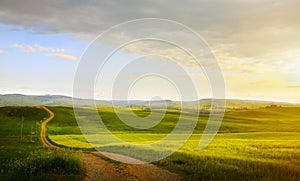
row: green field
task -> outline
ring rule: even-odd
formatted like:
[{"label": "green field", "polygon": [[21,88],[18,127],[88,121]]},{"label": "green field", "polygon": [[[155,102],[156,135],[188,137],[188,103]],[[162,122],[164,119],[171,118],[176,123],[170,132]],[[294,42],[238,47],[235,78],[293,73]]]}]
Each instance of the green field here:
[{"label": "green field", "polygon": [[[83,165],[78,153],[70,150],[51,150],[43,147],[39,136],[41,127],[40,125],[41,121],[49,116],[47,112],[44,110],[32,107],[0,107],[0,133],[1,137],[0,142],[1,147],[0,152],[0,160],[1,158],[0,166],[1,170],[0,175],[1,180],[56,180],[59,178],[66,180],[67,179],[74,180],[81,180],[83,173]],[[22,126],[22,117],[24,118],[23,127]],[[23,139],[21,141],[21,134]],[[22,135],[21,133],[21,127],[22,128]]]},{"label": "green field", "polygon": [[[199,150],[199,141],[208,119],[209,114],[201,114],[193,134],[182,148],[170,156],[153,164],[179,174],[186,180],[299,180],[300,176],[300,107],[275,107],[273,108],[265,108],[227,112],[224,118],[219,132],[213,141],[205,149]],[[56,150],[44,148],[39,138],[40,122],[49,116],[45,110],[32,107],[0,107],[1,137],[1,180],[14,180],[18,178],[25,180],[55,180],[59,178],[65,180],[80,180],[83,175],[83,165],[77,150],[94,150],[81,133],[74,116],[73,108],[65,107],[48,107],[54,112],[55,117],[48,125],[47,135],[51,142],[64,147],[77,148],[72,151],[67,148]],[[169,109],[160,124],[146,130],[136,129],[126,125],[118,118],[112,108],[98,108],[99,113],[108,129],[116,136],[128,142],[139,144],[148,144],[159,140],[166,136],[175,126],[180,115],[178,110]],[[123,146],[110,141],[106,135],[102,135],[103,139],[102,144],[96,145],[105,149],[118,148],[126,155],[134,154]],[[136,108],[132,110],[142,118],[150,114],[147,109]],[[186,112],[182,114],[184,120],[188,122],[193,113]],[[121,108],[120,113],[126,116],[131,110],[127,108]],[[147,152],[156,153],[158,148],[149,147]],[[20,140],[22,123],[22,116],[24,120],[22,132],[22,144]],[[82,109],[88,116],[90,109]],[[147,160],[143,155],[139,155],[141,160]],[[161,110],[155,110],[154,115],[158,114]],[[175,145],[177,140],[173,140]],[[93,137],[96,135],[87,135]]]},{"label": "green field", "polygon": [[[202,150],[198,149],[199,140],[208,119],[208,114],[199,115],[199,120],[194,133],[183,147],[169,157],[154,163],[159,166],[168,169],[181,175],[187,180],[299,180],[300,176],[300,107],[276,107],[274,108],[265,108],[227,112],[225,116],[218,134],[209,146]],[[122,123],[111,108],[99,108],[99,113],[108,129],[118,137],[128,142],[140,143],[140,144],[153,142],[162,138],[172,130],[176,124],[179,116],[179,112],[175,110],[168,110],[164,118],[161,123],[151,129],[145,130],[135,129]],[[48,136],[55,144],[72,147],[88,149],[92,149],[81,134],[74,118],[73,108],[63,107],[49,107],[57,115],[49,124]],[[115,145],[108,140],[105,144],[96,146],[111,147],[119,147],[127,155],[133,154],[126,150],[122,145]],[[149,112],[143,109],[134,109],[135,113],[141,116],[146,116]],[[184,113],[183,118],[189,121],[189,115],[195,113]],[[129,109],[123,109],[122,114],[128,114]],[[155,148],[149,148],[147,151],[156,152]],[[103,140],[107,139],[104,134]],[[87,108],[86,112],[88,115],[89,111]]]}]

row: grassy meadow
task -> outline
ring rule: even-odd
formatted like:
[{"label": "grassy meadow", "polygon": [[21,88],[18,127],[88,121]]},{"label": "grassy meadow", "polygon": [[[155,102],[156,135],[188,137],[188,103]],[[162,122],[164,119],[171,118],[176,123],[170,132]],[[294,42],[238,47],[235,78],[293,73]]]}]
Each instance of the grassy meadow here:
[{"label": "grassy meadow", "polygon": [[[0,167],[0,180],[55,180],[59,179],[68,180],[81,180],[83,173],[83,165],[78,153],[70,150],[56,150],[45,148],[43,146],[39,136],[41,127],[41,121],[49,116],[45,110],[32,107],[0,107],[0,136],[1,134],[0,143],[1,147],[0,152],[0,160],[1,158]],[[22,116],[23,118],[23,127],[22,124]],[[21,132],[21,127],[22,129],[22,135]]]},{"label": "grassy meadow", "polygon": [[[264,108],[226,112],[218,134],[209,146],[202,150],[198,150],[198,145],[209,115],[207,114],[201,114],[193,134],[183,147],[175,153],[168,157],[160,161],[155,162],[155,164],[179,174],[186,180],[299,180],[300,176],[300,107],[270,107]],[[173,129],[177,122],[180,112],[176,110],[168,110],[161,123],[147,130],[136,129],[123,124],[111,108],[99,108],[99,114],[107,127],[114,135],[128,142],[138,143],[142,144],[154,142],[164,137]],[[48,124],[48,137],[57,145],[82,149],[93,149],[81,134],[74,117],[73,109],[65,107],[49,107],[57,116]],[[127,155],[133,154],[126,151],[126,147],[112,143],[108,141],[103,145],[97,145],[100,147],[118,147]],[[149,114],[148,110],[135,108],[134,112],[143,118]],[[189,122],[189,115],[196,113],[183,113],[183,119]],[[131,110],[124,108],[121,113],[126,115]],[[155,152],[156,147],[146,151]],[[106,140],[105,134],[102,140]],[[90,110],[86,109],[87,115]]]},{"label": "grassy meadow", "polygon": [[[200,114],[196,127],[192,135],[183,147],[168,157],[153,164],[179,174],[186,180],[299,180],[300,176],[300,107],[290,107],[267,107],[245,110],[226,112],[220,129],[213,141],[205,149],[199,150],[199,142],[208,119],[209,114]],[[55,180],[81,180],[84,172],[82,160],[80,158],[80,150],[94,150],[81,133],[74,116],[73,108],[67,107],[48,107],[56,116],[48,125],[47,136],[51,142],[65,148],[59,149],[52,149],[44,148],[39,137],[41,121],[48,117],[48,113],[44,110],[33,107],[0,107],[1,161],[1,180]],[[122,122],[111,108],[98,108],[99,114],[107,127],[114,135],[128,142],[139,144],[147,144],[160,140],[170,133],[177,123],[180,113],[177,109],[168,109],[162,121],[150,129],[138,129],[130,127]],[[110,141],[106,135],[102,135],[103,139],[102,144],[96,145],[105,149],[118,148],[126,155],[135,154],[128,151],[127,147]],[[127,116],[131,110],[140,117],[145,117],[150,114],[149,110],[140,108],[120,108],[120,114]],[[181,117],[185,121],[189,121],[194,112],[184,112]],[[158,148],[150,147],[145,152],[156,153]],[[89,109],[82,109],[86,114],[90,114]],[[161,110],[155,110],[152,114],[157,115]],[[140,160],[148,160],[141,155]],[[174,140],[174,145],[179,140]],[[92,137],[96,135],[86,135]]]}]

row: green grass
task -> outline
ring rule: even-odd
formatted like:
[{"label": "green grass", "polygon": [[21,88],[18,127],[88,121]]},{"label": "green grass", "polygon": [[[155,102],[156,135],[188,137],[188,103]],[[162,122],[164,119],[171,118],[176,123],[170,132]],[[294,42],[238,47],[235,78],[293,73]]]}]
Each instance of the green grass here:
[{"label": "green grass", "polygon": [[[170,156],[160,161],[154,162],[159,166],[175,172],[181,175],[187,180],[299,180],[300,174],[300,107],[279,107],[275,108],[265,108],[227,112],[225,116],[218,134],[209,146],[202,150],[198,150],[199,140],[208,119],[208,114],[200,115],[198,123],[193,134],[185,145],[179,150]],[[116,136],[128,142],[140,144],[150,143],[159,140],[169,133],[175,126],[179,116],[179,112],[175,110],[168,110],[162,122],[151,129],[143,130],[133,128],[122,123],[111,108],[99,108],[99,113],[108,129]],[[57,144],[71,147],[86,148],[92,148],[81,134],[74,117],[73,109],[64,107],[50,107],[56,116],[54,120],[49,123],[49,138]],[[135,154],[130,152],[123,145],[116,145],[103,135],[103,145],[97,145],[105,148],[116,147],[120,148],[124,154],[128,155]],[[148,110],[140,109],[134,109],[134,113],[143,117],[149,114]],[[184,113],[183,118],[185,121],[189,121],[190,115],[195,113]],[[157,152],[156,148],[151,148],[143,151],[147,152]],[[122,109],[121,114],[128,114],[129,109]],[[142,154],[140,159],[145,159]],[[89,114],[89,110],[86,110],[86,114]],[[96,135],[89,135],[88,136],[93,137]]]},{"label": "green grass", "polygon": [[[159,166],[180,174],[186,180],[299,180],[300,176],[300,107],[275,107],[235,111],[226,113],[218,134],[209,146],[202,150],[198,149],[199,141],[206,124],[209,115],[205,114],[200,115],[194,133],[182,148],[170,156],[154,163]],[[83,173],[83,166],[77,151],[65,149],[59,150],[51,150],[43,148],[39,138],[41,120],[49,116],[44,110],[31,107],[0,107],[0,119],[1,125],[0,130],[1,140],[0,161],[1,180],[58,180],[81,180]],[[133,128],[125,124],[119,119],[111,108],[99,108],[99,113],[108,129],[116,136],[128,142],[139,144],[146,144],[155,142],[166,136],[176,126],[179,116],[179,111],[169,109],[161,122],[152,128],[144,130]],[[49,107],[55,113],[55,117],[48,125],[48,136],[54,144],[81,149],[93,149],[82,134],[75,120],[72,108],[64,107]],[[128,147],[112,142],[107,135],[102,135],[103,141],[98,146],[108,150],[112,148],[118,148],[126,155],[135,154],[128,151]],[[150,114],[149,110],[134,108],[133,113],[144,118]],[[187,123],[195,113],[189,112],[182,115]],[[22,136],[22,144],[20,144],[20,132],[22,116],[24,117],[24,124]],[[130,109],[122,108],[119,113],[127,117]],[[158,148],[151,147],[142,151],[156,153]],[[140,159],[148,160],[144,156],[140,155]],[[153,114],[158,115],[160,111],[156,110]],[[89,138],[97,138],[92,133]],[[84,113],[91,114],[87,108]],[[173,140],[175,145],[177,140]],[[97,120],[89,120],[92,122]]]},{"label": "green grass", "polygon": [[[77,152],[65,150],[50,150],[43,147],[39,137],[41,121],[49,116],[45,110],[31,107],[0,107],[0,124],[1,122],[0,133],[1,137],[0,142],[1,147],[0,152],[0,169],[1,167],[0,174],[1,180],[56,180],[60,178],[80,180],[83,174],[83,165]],[[22,132],[22,144],[20,140],[22,116],[24,117],[24,124]]]},{"label": "green grass", "polygon": [[280,133],[268,132],[266,133],[260,132],[254,133],[219,134],[208,147],[202,150],[197,149],[198,143],[198,139],[196,135],[191,138],[182,149],[164,160],[157,162],[160,165],[183,174],[187,178],[194,180],[199,180],[203,179],[208,180],[297,180],[300,176],[300,149],[299,151],[300,145],[299,141],[300,133]]}]

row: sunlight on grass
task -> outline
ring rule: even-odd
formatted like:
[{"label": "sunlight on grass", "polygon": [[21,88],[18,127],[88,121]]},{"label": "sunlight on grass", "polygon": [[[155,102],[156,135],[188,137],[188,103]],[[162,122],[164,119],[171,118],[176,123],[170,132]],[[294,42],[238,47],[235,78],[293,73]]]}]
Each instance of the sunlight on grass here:
[{"label": "sunlight on grass", "polygon": [[[209,115],[199,115],[199,121],[195,129],[194,133],[182,148],[170,156],[154,163],[160,166],[176,172],[190,180],[269,180],[295,180],[300,177],[300,107],[278,107],[276,108],[266,108],[251,110],[245,110],[230,112],[226,113],[221,128],[213,141],[205,149],[199,150],[199,141]],[[120,121],[111,108],[99,108],[99,113],[106,125],[115,136],[127,142],[134,144],[145,144],[153,143],[165,137],[175,126],[179,115],[179,111],[167,111],[166,115],[160,124],[148,130],[139,130],[131,128]],[[56,113],[56,119],[51,122],[49,126],[49,138],[57,144],[69,147],[83,148],[92,149],[91,145],[88,144],[78,128],[71,108],[50,108]],[[134,152],[130,152],[127,146],[115,143],[106,134],[101,134],[101,140],[96,140],[97,135],[87,135],[94,146],[108,151],[116,149],[121,150],[122,154],[136,156]],[[158,147],[144,146],[139,148],[146,153],[157,154],[160,148]],[[148,110],[138,109],[134,108],[134,112],[140,115],[147,115]],[[190,116],[184,112],[184,118],[187,122]],[[177,140],[172,140],[169,144],[177,144]],[[123,108],[121,113],[126,114],[127,109]],[[147,160],[142,154],[139,159]]]}]

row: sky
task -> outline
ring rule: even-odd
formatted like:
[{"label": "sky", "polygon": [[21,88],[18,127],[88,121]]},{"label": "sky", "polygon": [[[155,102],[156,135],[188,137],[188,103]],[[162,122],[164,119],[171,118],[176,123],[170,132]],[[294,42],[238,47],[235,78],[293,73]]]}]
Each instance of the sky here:
[{"label": "sky", "polygon": [[[131,20],[143,18],[160,18],[175,21],[185,25],[201,36],[208,45],[215,56],[222,73],[226,89],[226,98],[272,100],[294,102],[300,102],[300,4],[300,0],[226,0],[222,1],[216,0],[179,1],[175,0],[160,1],[156,0],[151,1],[129,0],[102,1],[56,0],[51,1],[41,0],[1,0],[0,8],[0,94],[18,93],[25,94],[59,94],[72,96],[74,79],[82,58],[92,42],[102,33],[113,26]],[[140,41],[130,44],[115,54],[102,70],[95,82],[95,99],[112,99],[114,79],[131,60],[142,60],[140,56],[152,54],[161,54],[165,56],[175,57],[172,61],[177,63],[187,71],[194,84],[199,99],[212,96],[211,88],[204,71],[192,62],[191,58],[186,56],[182,49],[159,42]],[[176,87],[166,80],[155,76],[138,79],[131,72],[127,72],[125,77],[135,83],[127,93],[131,99],[150,99],[156,95],[166,99],[180,100]],[[125,32],[115,31],[110,40],[98,42],[99,51],[116,49],[118,40],[126,41],[139,35],[132,33],[139,29],[141,34],[146,32],[144,27],[130,27]],[[170,29],[165,33],[185,44],[189,43],[184,38],[180,39],[182,30]],[[152,29],[150,24],[147,29],[155,34],[161,33],[162,29]],[[135,69],[147,70],[146,63]],[[157,63],[158,57],[150,57],[149,60]],[[169,60],[161,60],[159,64],[163,65]],[[123,89],[119,88],[116,92],[122,93]]]}]

